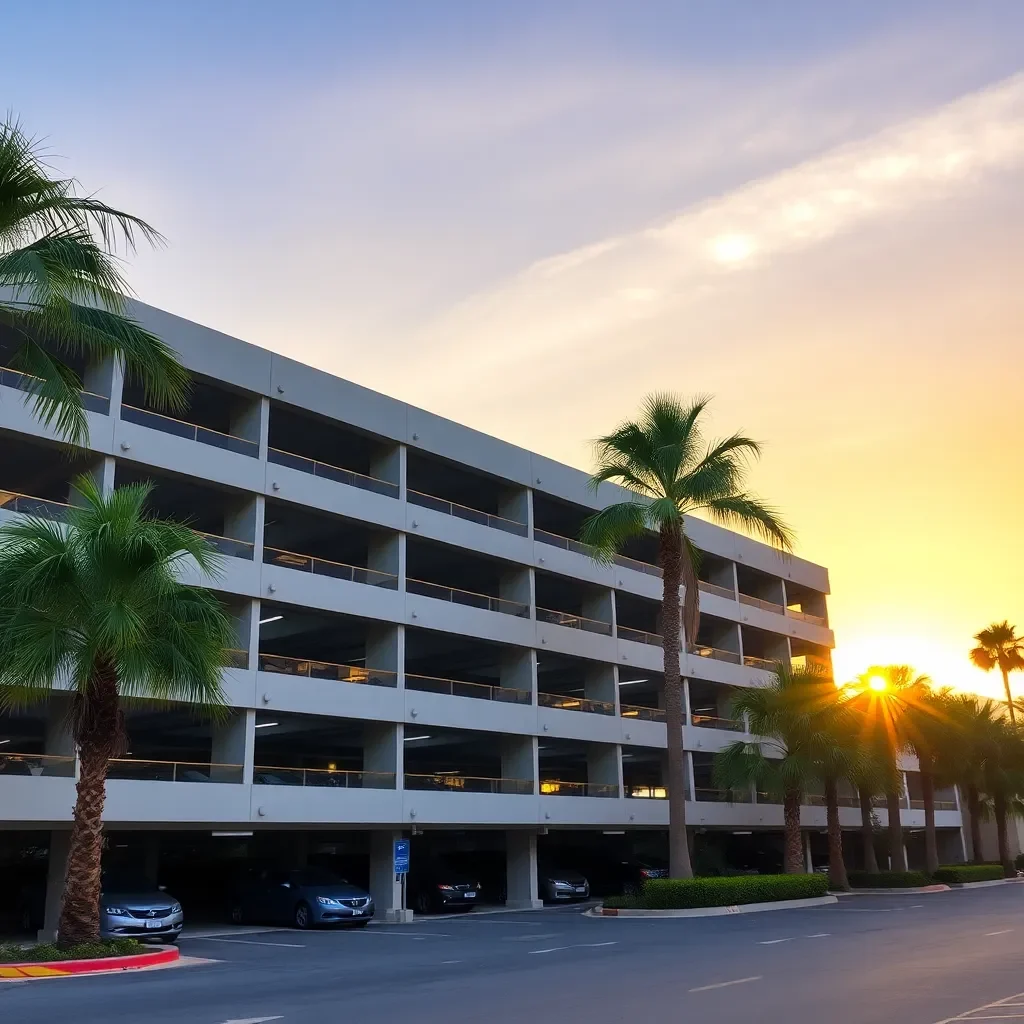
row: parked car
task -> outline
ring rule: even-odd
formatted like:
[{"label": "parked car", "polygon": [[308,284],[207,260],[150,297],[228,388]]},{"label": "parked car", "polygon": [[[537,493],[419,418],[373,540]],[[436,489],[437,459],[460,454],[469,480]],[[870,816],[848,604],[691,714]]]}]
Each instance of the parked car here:
[{"label": "parked car", "polygon": [[374,915],[374,904],[370,895],[327,869],[316,867],[290,870],[264,867],[253,869],[238,886],[232,906],[231,917],[236,924],[248,921],[285,924],[304,929],[322,925],[365,927]]},{"label": "parked car", "polygon": [[669,874],[668,866],[663,862],[648,860],[623,860],[619,866],[622,881],[621,891],[627,893],[638,893],[645,882],[651,879],[667,878]]},{"label": "parked car", "polygon": [[578,871],[541,861],[538,868],[538,889],[540,898],[547,902],[561,902],[585,900],[590,896],[590,887],[587,878]]},{"label": "parked car", "polygon": [[158,941],[175,943],[183,926],[183,911],[180,903],[163,889],[141,877],[129,874],[104,872],[101,881],[100,912],[100,935],[106,939],[131,937],[144,941]]},{"label": "parked car", "polygon": [[469,911],[475,906],[482,888],[479,881],[444,860],[436,859],[418,859],[413,857],[407,882],[408,888],[407,898],[410,907],[420,913],[438,912],[450,910]]}]

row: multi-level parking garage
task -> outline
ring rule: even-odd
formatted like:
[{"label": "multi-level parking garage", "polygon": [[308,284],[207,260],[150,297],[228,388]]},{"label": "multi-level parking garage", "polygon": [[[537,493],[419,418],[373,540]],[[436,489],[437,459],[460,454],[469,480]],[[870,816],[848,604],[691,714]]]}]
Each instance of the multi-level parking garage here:
[{"label": "multi-level parking garage", "polygon": [[[224,554],[223,573],[210,582],[237,625],[237,645],[223,671],[230,716],[211,724],[185,709],[134,707],[130,720],[130,753],[112,766],[106,808],[109,859],[127,859],[151,875],[181,874],[210,880],[249,857],[336,859],[371,886],[380,910],[393,910],[400,897],[389,861],[394,837],[413,835],[413,857],[445,851],[500,866],[509,903],[535,904],[537,856],[663,857],[667,817],[662,663],[658,622],[661,586],[652,542],[638,542],[611,566],[597,565],[574,539],[585,516],[620,495],[609,485],[593,495],[583,473],[278,355],[141,305],[137,315],[176,349],[195,376],[189,407],[172,418],[158,412],[111,366],[78,366],[88,391],[89,445],[69,455],[30,414],[18,374],[0,370],[0,518],[30,512],[61,518],[75,474],[89,471],[108,488],[127,481],[151,480],[156,511],[186,519]],[[827,570],[697,520],[689,528],[702,553],[700,635],[683,657],[690,820],[698,861],[739,868],[773,866],[781,859],[782,808],[754,792],[722,792],[713,784],[712,755],[746,730],[729,712],[734,688],[763,685],[777,660],[828,666],[833,639],[826,616]],[[48,860],[52,910],[74,801],[75,751],[65,729],[62,699],[57,692],[48,703],[0,721],[0,866]],[[936,817],[951,860],[961,844],[955,793],[944,793]],[[823,846],[824,809],[812,795],[803,813],[811,859]],[[911,771],[904,822],[913,830],[924,824]],[[843,825],[860,822],[853,793],[844,794]]]}]

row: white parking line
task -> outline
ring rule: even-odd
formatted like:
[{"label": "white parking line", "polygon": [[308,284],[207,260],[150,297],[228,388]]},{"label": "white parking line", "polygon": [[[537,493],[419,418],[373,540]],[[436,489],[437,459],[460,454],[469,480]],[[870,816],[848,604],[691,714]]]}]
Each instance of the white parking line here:
[{"label": "white parking line", "polygon": [[265,942],[253,940],[248,940],[209,936],[210,937],[203,937],[201,941],[210,941],[237,944],[244,944],[258,946],[263,946],[287,948],[306,948],[305,944],[282,943],[276,942]]},{"label": "white parking line", "polygon": [[987,1010],[993,1010],[1020,1005],[1012,1001],[1019,999],[1024,996],[1024,992],[1019,992],[999,1000],[970,1009],[958,1015],[942,1019],[934,1024],[952,1024],[959,1021],[966,1021],[1000,1019],[1019,1019],[1024,1018],[1024,1014],[982,1014]]},{"label": "white parking line", "polygon": [[816,933],[805,936],[807,938],[817,938],[830,937],[831,933]]},{"label": "white parking line", "polygon": [[529,951],[529,955],[548,953],[569,949],[580,948],[594,948],[605,947],[618,944],[618,941],[603,941],[605,942],[573,944],[559,947],[553,947],[542,949]]},{"label": "white parking line", "polygon": [[449,965],[454,964],[459,964],[463,962],[462,960],[447,960],[442,962],[442,964],[447,964]]},{"label": "white parking line", "polygon": [[529,951],[528,955],[549,953],[563,950],[571,948],[570,946],[563,946],[561,947],[554,947],[543,949]]},{"label": "white parking line", "polygon": [[581,948],[592,948],[605,947],[618,944],[617,941],[607,941],[603,942],[595,943],[580,944]]},{"label": "white parking line", "polygon": [[1011,928],[1004,929],[990,932],[985,934],[986,937],[997,936],[1007,934],[1013,931],[1012,927]]},{"label": "white parking line", "polygon": [[743,978],[701,986],[689,989],[687,993],[695,993],[719,989],[762,980],[763,976],[752,976]]},{"label": "white parking line", "polygon": [[793,941],[793,937],[789,937],[787,938],[782,938],[770,940],[764,940],[759,942],[758,944],[765,945],[771,945],[783,943]]}]

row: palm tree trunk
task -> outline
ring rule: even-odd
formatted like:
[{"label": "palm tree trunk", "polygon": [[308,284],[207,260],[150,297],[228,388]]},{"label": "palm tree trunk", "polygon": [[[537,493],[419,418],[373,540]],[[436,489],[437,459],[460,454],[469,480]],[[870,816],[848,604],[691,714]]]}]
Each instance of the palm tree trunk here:
[{"label": "palm tree trunk", "polygon": [[1007,703],[1011,723],[1016,723],[1015,710],[1011,690],[1008,671],[1001,666],[1001,671]]},{"label": "palm tree trunk", "polygon": [[858,792],[861,817],[861,829],[864,869],[867,873],[877,874],[879,870],[875,850],[871,794],[863,787],[859,787]]},{"label": "palm tree trunk", "polygon": [[784,869],[786,873],[799,874],[804,873],[806,869],[802,840],[800,816],[800,805],[802,793],[798,790],[787,790],[784,795],[783,803],[784,813]]},{"label": "palm tree trunk", "polygon": [[967,788],[967,799],[973,863],[983,863],[983,857],[981,831],[981,800],[979,790],[976,785],[970,784]]},{"label": "palm tree trunk", "polygon": [[116,678],[110,667],[97,667],[79,700],[75,713],[75,730],[79,748],[80,766],[63,897],[58,927],[58,941],[63,947],[99,940],[103,811],[105,799],[105,784],[109,761],[121,741],[122,733]]},{"label": "palm tree trunk", "polygon": [[1003,867],[1005,877],[1012,877],[1015,873],[1009,851],[1007,824],[1007,810],[1005,798],[1001,793],[993,796],[993,806],[997,832],[998,850],[999,860]]},{"label": "palm tree trunk", "polygon": [[824,784],[826,804],[829,857],[829,887],[834,890],[848,891],[850,887],[847,875],[843,853],[837,784],[835,779],[827,779]]},{"label": "palm tree trunk", "polygon": [[934,777],[926,759],[920,759],[920,776],[925,818],[925,870],[930,876],[939,866],[935,820],[935,796]]},{"label": "palm tree trunk", "polygon": [[683,699],[680,672],[680,617],[679,604],[682,569],[682,543],[678,531],[663,529],[660,535],[659,553],[663,577],[663,594],[661,614],[667,739],[667,753],[669,816],[669,875],[674,878],[689,878],[693,875],[688,846],[686,824],[686,773],[683,746]]},{"label": "palm tree trunk", "polygon": [[897,792],[892,791],[886,793],[886,799],[888,818],[889,858],[889,870],[896,872],[905,872],[907,868],[904,848],[901,821],[901,795]]}]

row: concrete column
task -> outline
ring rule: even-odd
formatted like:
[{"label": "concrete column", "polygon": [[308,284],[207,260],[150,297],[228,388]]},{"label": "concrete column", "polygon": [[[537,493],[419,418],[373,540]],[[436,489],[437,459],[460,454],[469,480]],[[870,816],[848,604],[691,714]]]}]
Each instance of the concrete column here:
[{"label": "concrete column", "polygon": [[605,589],[590,591],[589,588],[582,602],[582,613],[584,617],[609,623],[614,627],[616,621],[614,597],[614,591],[610,589]]},{"label": "concrete column", "polygon": [[504,518],[524,524],[529,536],[531,495],[528,488],[510,488],[503,491],[499,496],[498,509],[498,514]]},{"label": "concrete column", "polygon": [[259,415],[260,419],[259,426],[259,456],[261,460],[266,461],[268,452],[269,444],[270,398],[266,397],[260,398],[260,406]]},{"label": "concrete column", "polygon": [[[689,789],[689,799],[694,802],[695,798],[695,779],[692,752],[685,752],[687,772],[687,782]],[[667,770],[667,754],[665,754],[665,761],[664,778],[667,784],[668,777]]]},{"label": "concrete column", "polygon": [[366,643],[365,667],[370,670],[395,673],[397,687],[404,687],[405,637],[405,626],[389,623],[374,623],[368,627]]},{"label": "concrete column", "polygon": [[605,702],[615,705],[615,714],[619,712],[616,675],[616,665],[598,662],[589,662],[584,677],[584,693],[587,699]]},{"label": "concrete column", "polygon": [[537,837],[534,832],[522,830],[507,830],[506,835],[506,907],[512,909],[535,909],[543,906],[543,902],[538,895]]},{"label": "concrete column", "polygon": [[537,751],[538,741],[536,737],[505,734],[500,737],[501,743],[502,766],[501,771],[503,779],[529,780],[531,784],[531,792],[536,792],[537,764]]},{"label": "concrete column", "polygon": [[111,417],[115,417],[119,416],[123,397],[124,381],[124,370],[122,362],[118,359],[114,363],[112,370],[110,381],[110,413]]},{"label": "concrete column", "polygon": [[619,745],[595,743],[588,743],[587,748],[587,774],[588,784],[613,785],[616,789],[616,796],[621,795],[621,754]]},{"label": "concrete column", "polygon": [[[232,710],[223,721],[215,723],[213,732],[212,753],[212,761],[214,765],[242,765],[242,783],[252,785],[253,778],[256,713],[252,708],[247,710]],[[214,767],[211,772],[212,781],[238,781],[235,769]]]},{"label": "concrete column", "polygon": [[112,388],[115,364],[114,359],[108,359],[88,365],[83,375],[82,382],[84,390],[96,395],[109,396]]},{"label": "concrete column", "polygon": [[404,447],[400,445],[394,445],[376,453],[371,457],[370,466],[370,475],[376,479],[395,484],[402,490],[404,482],[404,468],[405,464]]},{"label": "concrete column", "polygon": [[249,398],[238,396],[231,411],[229,434],[260,444],[260,456],[265,458],[266,450],[264,446],[269,426],[269,397]]},{"label": "concrete column", "polygon": [[262,544],[265,498],[261,495],[244,496],[226,506],[224,521],[224,535],[230,538],[254,544],[254,558],[258,547],[259,561],[262,561]]},{"label": "concrete column", "polygon": [[[682,680],[683,700],[684,726],[692,725],[692,718],[689,681],[687,677]],[[658,703],[663,706],[663,690],[662,697]]]},{"label": "concrete column", "polygon": [[368,545],[368,568],[380,572],[389,573],[397,578],[394,587],[398,588],[399,582],[404,576],[405,535],[398,533],[374,533]]},{"label": "concrete column", "polygon": [[[88,468],[87,473],[100,490],[103,495],[109,495],[113,492],[115,476],[115,459],[110,456],[101,456]],[[72,505],[83,505],[84,501],[76,490],[69,484],[66,501]]]},{"label": "concrete column", "polygon": [[394,840],[403,838],[403,833],[399,830],[377,830],[370,833],[370,891],[375,903],[375,917],[388,923],[408,923],[412,921],[413,915],[411,910],[403,908],[403,883],[399,876],[394,875]]},{"label": "concrete column", "polygon": [[43,925],[36,936],[40,942],[52,942],[56,939],[61,905],[64,889],[71,834],[70,829],[51,831],[48,861]]},{"label": "concrete column", "polygon": [[260,599],[252,599],[247,621],[248,625],[248,633],[241,632],[240,636],[245,642],[244,647],[248,655],[248,665],[250,669],[258,669],[259,665],[260,621],[262,617],[262,608]]},{"label": "concrete column", "polygon": [[402,727],[395,723],[366,721],[363,727],[363,770],[369,772],[392,773],[396,781],[389,785],[385,779],[376,779],[371,776],[369,780],[364,780],[364,788],[391,788],[396,785],[404,767]]},{"label": "concrete column", "polygon": [[534,583],[533,570],[528,567],[510,567],[502,571],[499,583],[499,595],[501,599],[522,604],[526,606],[528,610],[527,614],[532,617],[535,602],[534,597]]},{"label": "concrete column", "polygon": [[805,860],[805,868],[807,873],[813,873],[814,868],[810,833],[805,831],[804,836]]},{"label": "concrete column", "polygon": [[537,689],[537,653],[534,649],[504,648],[499,667],[499,681],[501,686],[528,691],[531,695],[531,702],[535,702]]}]

